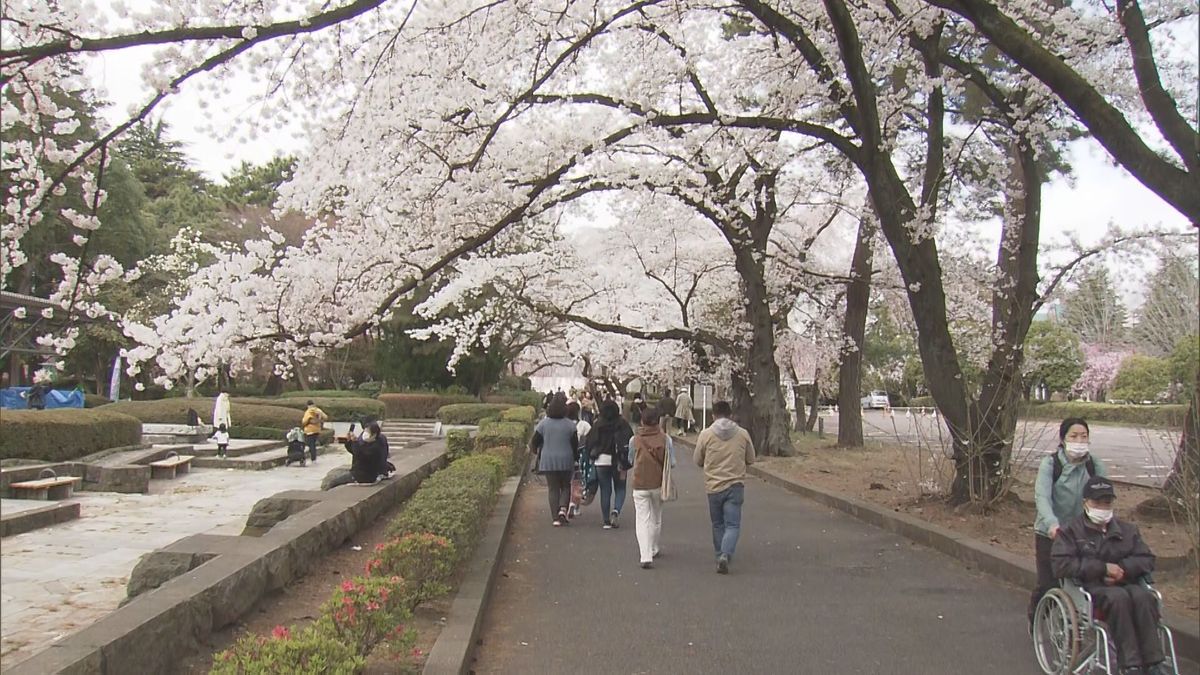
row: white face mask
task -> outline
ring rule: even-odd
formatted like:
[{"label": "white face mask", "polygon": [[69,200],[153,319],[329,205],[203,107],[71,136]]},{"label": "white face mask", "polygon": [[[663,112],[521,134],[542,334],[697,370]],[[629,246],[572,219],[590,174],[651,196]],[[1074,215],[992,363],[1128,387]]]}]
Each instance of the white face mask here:
[{"label": "white face mask", "polygon": [[1085,505],[1085,511],[1089,519],[1095,524],[1102,525],[1109,523],[1113,516],[1113,509],[1103,509],[1095,508]]},{"label": "white face mask", "polygon": [[1089,454],[1090,446],[1088,442],[1064,442],[1064,449],[1065,453],[1070,460],[1075,461],[1081,460]]}]

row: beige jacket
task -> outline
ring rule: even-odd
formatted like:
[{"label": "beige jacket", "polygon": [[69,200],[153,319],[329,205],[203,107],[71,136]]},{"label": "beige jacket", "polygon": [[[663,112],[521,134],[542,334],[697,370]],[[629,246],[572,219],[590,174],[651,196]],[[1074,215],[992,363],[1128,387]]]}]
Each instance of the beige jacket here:
[{"label": "beige jacket", "polygon": [[744,481],[747,466],[753,463],[756,457],[754,447],[748,432],[727,418],[720,418],[700,433],[694,452],[694,459],[697,465],[703,467],[705,475],[705,488],[708,493],[719,493],[734,485]]}]

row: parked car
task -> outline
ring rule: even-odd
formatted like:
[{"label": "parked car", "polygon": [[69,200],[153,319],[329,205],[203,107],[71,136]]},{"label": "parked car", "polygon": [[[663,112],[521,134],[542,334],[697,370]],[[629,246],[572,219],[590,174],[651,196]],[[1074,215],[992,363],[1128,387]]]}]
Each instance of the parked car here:
[{"label": "parked car", "polygon": [[886,391],[877,390],[869,392],[869,394],[861,398],[861,404],[864,409],[883,409],[889,407],[889,399]]}]

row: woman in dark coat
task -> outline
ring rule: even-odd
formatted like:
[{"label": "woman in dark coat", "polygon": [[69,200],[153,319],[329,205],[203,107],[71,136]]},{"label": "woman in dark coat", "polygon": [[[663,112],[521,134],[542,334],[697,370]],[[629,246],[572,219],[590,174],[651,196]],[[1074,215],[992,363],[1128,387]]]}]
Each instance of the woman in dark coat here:
[{"label": "woman in dark coat", "polygon": [[631,426],[621,417],[618,405],[612,401],[605,401],[599,408],[599,417],[588,433],[585,445],[598,473],[604,529],[619,527],[618,519],[626,496],[626,474],[631,465],[628,455],[628,445],[633,433]]}]

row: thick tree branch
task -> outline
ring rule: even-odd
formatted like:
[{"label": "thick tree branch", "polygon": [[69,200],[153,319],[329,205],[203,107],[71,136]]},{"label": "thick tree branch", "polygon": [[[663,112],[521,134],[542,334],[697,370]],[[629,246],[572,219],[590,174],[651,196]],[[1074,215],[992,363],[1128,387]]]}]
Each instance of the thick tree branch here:
[{"label": "thick tree branch", "polygon": [[969,21],[1001,51],[1052,90],[1074,113],[1115,160],[1145,185],[1191,221],[1194,226],[1200,227],[1200,175],[1181,169],[1149,147],[1120,111],[1110,103],[1080,74],[1004,13],[989,0],[927,0],[930,4],[954,12]]}]

